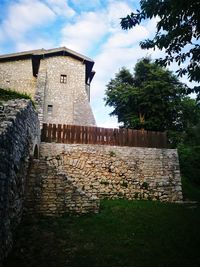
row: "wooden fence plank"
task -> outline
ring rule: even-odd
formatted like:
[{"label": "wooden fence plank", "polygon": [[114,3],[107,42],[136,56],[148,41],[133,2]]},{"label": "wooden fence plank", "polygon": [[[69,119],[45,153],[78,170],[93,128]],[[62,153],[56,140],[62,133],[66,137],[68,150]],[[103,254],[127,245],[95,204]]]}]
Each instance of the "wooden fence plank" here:
[{"label": "wooden fence plank", "polygon": [[76,143],[75,134],[75,126],[73,125],[71,125],[71,143]]},{"label": "wooden fence plank", "polygon": [[72,134],[71,136],[71,128],[72,126],[71,125],[67,125],[67,143],[71,144],[72,143],[71,138]]},{"label": "wooden fence plank", "polygon": [[66,143],[67,138],[66,137],[67,132],[66,131],[67,125],[63,125],[62,128],[62,143]]},{"label": "wooden fence plank", "polygon": [[128,131],[127,134],[127,146],[131,146],[132,136],[132,130],[130,129],[126,130]]},{"label": "wooden fence plank", "polygon": [[115,129],[114,132],[114,145],[119,146],[119,130],[121,129]]},{"label": "wooden fence plank", "polygon": [[109,145],[113,145],[114,133],[113,129],[109,128],[111,129],[108,129],[108,139]]},{"label": "wooden fence plank", "polygon": [[88,144],[93,144],[93,139],[94,135],[93,131],[93,127],[89,126],[88,129]]},{"label": "wooden fence plank", "polygon": [[43,127],[41,133],[41,141],[44,142],[45,142],[47,138],[47,134],[48,126],[45,122],[43,125]]},{"label": "wooden fence plank", "polygon": [[52,129],[52,141],[55,142],[57,141],[56,134],[57,136],[57,125],[55,124],[53,124]]},{"label": "wooden fence plank", "polygon": [[76,126],[76,142],[79,143],[80,143],[80,132],[81,126],[77,125],[79,126]]},{"label": "wooden fence plank", "polygon": [[62,131],[61,124],[58,124],[57,131],[57,140],[55,140],[59,143],[63,142],[62,141],[62,136],[61,138]]},{"label": "wooden fence plank", "polygon": [[101,137],[100,134],[101,136],[100,129],[102,128],[98,127],[97,130],[97,144],[101,144]]},{"label": "wooden fence plank", "polygon": [[44,123],[41,134],[41,141],[44,142],[72,143],[87,144],[115,145],[120,146],[150,147],[164,148],[167,147],[167,139],[166,132],[157,132],[141,130],[136,130],[121,128],[120,129],[104,128],[88,126],[52,124],[48,124]]},{"label": "wooden fence plank", "polygon": [[52,134],[52,126],[51,122],[48,126],[48,130],[47,137],[48,142],[51,142],[52,140],[51,136]]},{"label": "wooden fence plank", "polygon": [[98,144],[98,132],[99,128],[97,127],[95,127],[94,130],[94,135],[93,144]]}]

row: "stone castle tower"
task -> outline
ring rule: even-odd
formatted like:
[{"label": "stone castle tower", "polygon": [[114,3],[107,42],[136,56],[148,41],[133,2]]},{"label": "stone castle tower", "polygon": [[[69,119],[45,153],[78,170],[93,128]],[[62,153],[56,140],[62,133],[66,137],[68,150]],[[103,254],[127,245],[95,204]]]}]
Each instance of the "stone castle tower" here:
[{"label": "stone castle tower", "polygon": [[94,61],[91,59],[64,47],[46,50],[42,49],[4,55],[0,55],[0,88],[6,89],[10,89],[28,94],[35,100],[41,124],[42,123],[71,124],[80,125],[95,126],[95,120],[89,103],[90,97],[90,85],[95,73],[93,70]]}]

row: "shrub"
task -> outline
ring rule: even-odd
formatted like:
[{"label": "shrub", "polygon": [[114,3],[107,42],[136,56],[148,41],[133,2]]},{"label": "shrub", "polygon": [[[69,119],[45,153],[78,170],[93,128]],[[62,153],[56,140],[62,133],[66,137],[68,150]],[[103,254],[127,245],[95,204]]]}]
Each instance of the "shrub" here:
[{"label": "shrub", "polygon": [[196,184],[200,185],[200,146],[196,146],[180,145],[178,148],[179,157],[181,173],[184,177],[186,177],[192,182]]}]

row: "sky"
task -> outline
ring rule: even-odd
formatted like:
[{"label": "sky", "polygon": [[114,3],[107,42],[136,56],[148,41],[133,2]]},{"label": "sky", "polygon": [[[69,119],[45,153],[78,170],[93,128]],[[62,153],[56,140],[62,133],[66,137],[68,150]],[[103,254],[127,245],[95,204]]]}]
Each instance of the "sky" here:
[{"label": "sky", "polygon": [[[91,106],[98,126],[111,128],[118,126],[117,118],[108,115],[113,110],[105,105],[104,100],[106,85],[122,67],[126,67],[132,71],[138,60],[146,56],[150,56],[153,59],[163,56],[162,51],[157,50],[153,51],[149,50],[142,50],[139,45],[140,41],[153,37],[156,30],[156,18],[146,21],[141,25],[134,28],[128,31],[123,31],[120,26],[120,18],[124,17],[129,13],[139,8],[139,0],[34,0],[0,0],[0,54],[4,54],[43,48],[48,49],[64,46],[91,58],[95,61],[94,69],[96,73],[91,85]],[[185,76],[181,81],[188,82]],[[174,70],[176,66],[172,65],[170,70]]]}]

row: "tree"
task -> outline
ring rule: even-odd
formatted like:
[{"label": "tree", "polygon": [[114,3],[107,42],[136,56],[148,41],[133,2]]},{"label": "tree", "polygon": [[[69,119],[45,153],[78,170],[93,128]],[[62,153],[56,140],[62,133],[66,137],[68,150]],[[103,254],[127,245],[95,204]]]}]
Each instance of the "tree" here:
[{"label": "tree", "polygon": [[137,63],[134,70],[134,75],[130,73],[130,71],[123,67],[116,75],[115,78],[108,83],[104,99],[107,105],[114,108],[110,115],[116,115],[119,122],[123,123],[123,127],[130,128],[139,129],[143,128],[148,130],[161,131],[169,130],[183,132],[186,124],[190,123],[190,126],[196,123],[194,117],[196,105],[195,101],[191,100],[186,97],[188,89],[187,86],[179,82],[178,78],[169,71],[147,58],[144,58]]},{"label": "tree", "polygon": [[[200,1],[198,0],[140,0],[140,6],[141,10],[131,14],[126,17],[121,19],[121,28],[127,30],[139,24],[144,20],[153,18],[158,16],[159,20],[157,24],[157,32],[152,40],[148,39],[140,43],[141,47],[145,49],[155,48],[164,49],[166,54],[165,58],[157,60],[161,65],[166,66],[175,61],[180,65],[185,62],[187,67],[180,67],[177,71],[178,75],[188,74],[190,81],[200,81],[200,46],[199,42],[200,34]],[[200,87],[194,87],[193,90],[189,89],[189,90],[200,94]]]}]

